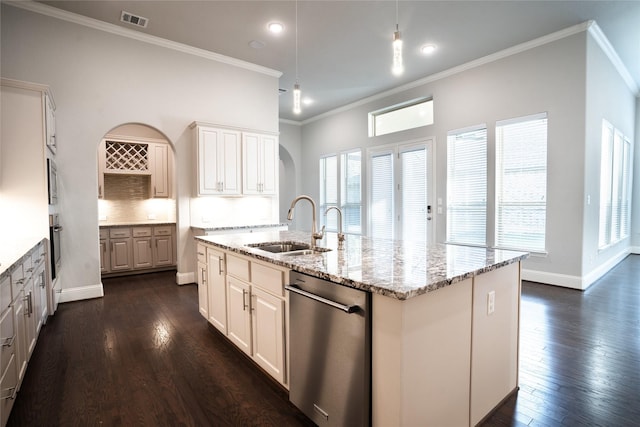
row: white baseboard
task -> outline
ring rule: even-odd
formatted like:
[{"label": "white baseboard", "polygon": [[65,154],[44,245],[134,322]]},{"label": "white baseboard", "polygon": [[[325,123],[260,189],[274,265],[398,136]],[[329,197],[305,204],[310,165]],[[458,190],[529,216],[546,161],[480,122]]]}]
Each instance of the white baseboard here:
[{"label": "white baseboard", "polygon": [[522,279],[529,281],[553,285],[581,290],[585,290],[603,276],[631,253],[640,254],[640,248],[634,247],[623,250],[603,264],[599,266],[584,276],[576,276],[532,270],[522,270]]},{"label": "white baseboard", "polygon": [[195,276],[196,278],[195,272],[189,272],[185,273],[177,272],[176,275],[176,283],[179,285],[183,285],[187,284],[196,283],[196,281]]},{"label": "white baseboard", "polygon": [[570,288],[575,289],[583,290],[581,277],[569,275],[539,271],[522,269],[522,280]]},{"label": "white baseboard", "polygon": [[103,287],[102,283],[99,284],[65,289],[60,290],[60,294],[59,303],[69,302],[102,297],[104,296]]}]

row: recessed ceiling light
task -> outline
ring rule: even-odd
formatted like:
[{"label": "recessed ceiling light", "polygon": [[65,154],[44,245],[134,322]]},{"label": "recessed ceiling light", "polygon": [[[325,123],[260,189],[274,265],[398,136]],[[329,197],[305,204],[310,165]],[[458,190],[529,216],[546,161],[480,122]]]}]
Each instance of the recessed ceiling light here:
[{"label": "recessed ceiling light", "polygon": [[433,44],[424,44],[420,49],[421,53],[428,55],[434,53],[437,48],[437,46]]},{"label": "recessed ceiling light", "polygon": [[278,34],[284,31],[284,25],[278,22],[272,22],[268,24],[268,29],[271,33],[276,34]]},{"label": "recessed ceiling light", "polygon": [[310,105],[314,103],[314,100],[309,98],[304,98],[302,101],[303,104],[306,105]]}]

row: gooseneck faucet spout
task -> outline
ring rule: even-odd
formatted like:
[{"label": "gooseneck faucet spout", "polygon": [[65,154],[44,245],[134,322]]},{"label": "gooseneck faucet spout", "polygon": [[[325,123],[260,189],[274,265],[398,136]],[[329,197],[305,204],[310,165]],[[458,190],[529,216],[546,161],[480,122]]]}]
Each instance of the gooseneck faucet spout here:
[{"label": "gooseneck faucet spout", "polygon": [[312,207],[312,221],[311,234],[312,232],[311,241],[311,249],[316,249],[316,240],[323,239],[324,231],[325,227],[323,226],[320,232],[317,232],[316,221],[316,205],[314,201],[310,196],[304,195],[300,195],[295,198],[292,202],[290,208],[288,212],[287,218],[290,222],[293,219],[295,206],[299,200],[307,200],[311,203]]},{"label": "gooseneck faucet spout", "polygon": [[345,236],[342,230],[343,224],[343,219],[342,210],[339,208],[335,206],[329,206],[331,207],[327,208],[324,215],[326,216],[330,210],[335,209],[338,213],[339,226],[338,239],[338,249],[343,249],[344,244]]}]

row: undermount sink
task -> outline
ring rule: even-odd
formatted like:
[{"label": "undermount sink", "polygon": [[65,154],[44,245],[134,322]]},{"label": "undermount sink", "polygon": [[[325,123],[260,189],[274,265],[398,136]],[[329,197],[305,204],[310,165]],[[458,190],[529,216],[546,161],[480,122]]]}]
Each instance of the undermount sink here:
[{"label": "undermount sink", "polygon": [[320,253],[330,251],[330,249],[318,247],[311,249],[310,245],[308,244],[297,242],[265,242],[261,243],[248,244],[247,246],[272,253],[284,254],[288,256],[308,255],[316,253]]}]

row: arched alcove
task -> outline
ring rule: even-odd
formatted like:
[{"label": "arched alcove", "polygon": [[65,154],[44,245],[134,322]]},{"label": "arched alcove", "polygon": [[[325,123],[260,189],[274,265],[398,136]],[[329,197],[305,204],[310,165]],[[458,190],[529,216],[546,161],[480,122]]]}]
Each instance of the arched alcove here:
[{"label": "arched alcove", "polygon": [[[280,162],[279,165],[279,219],[282,223],[287,222],[287,214],[291,201],[297,196],[296,179],[296,167],[292,157],[288,151],[280,144],[279,151]],[[295,228],[295,224],[291,224],[291,228]]]},{"label": "arched alcove", "polygon": [[[98,223],[101,228],[101,274],[112,274],[121,271],[128,274],[127,268],[114,267],[113,262],[112,246],[106,247],[105,239],[110,237],[102,232],[114,226],[154,226],[175,224],[177,215],[175,179],[174,147],[168,138],[159,130],[149,125],[138,123],[125,123],[110,130],[99,143],[97,149],[98,175]],[[149,264],[132,265],[144,272],[148,269],[174,268],[177,263],[176,246],[176,233],[174,229],[166,251],[171,254],[170,260],[156,263],[156,252],[153,252],[153,258]],[[156,228],[152,228],[154,241]],[[151,235],[149,235],[149,245],[151,245]],[[149,255],[152,250],[149,246]]]}]

